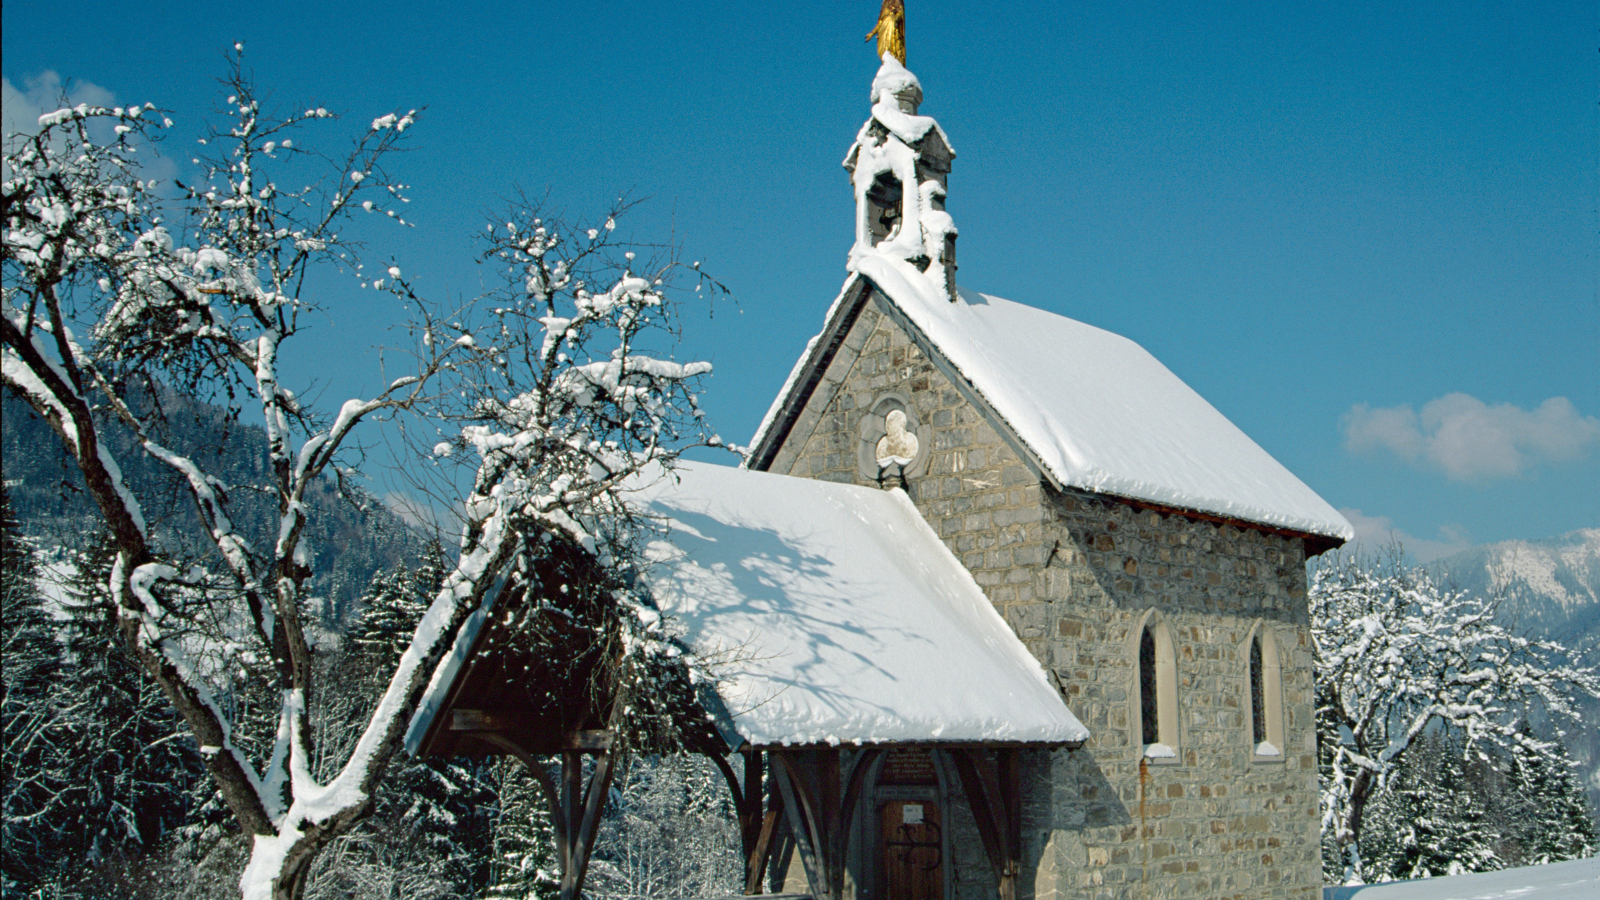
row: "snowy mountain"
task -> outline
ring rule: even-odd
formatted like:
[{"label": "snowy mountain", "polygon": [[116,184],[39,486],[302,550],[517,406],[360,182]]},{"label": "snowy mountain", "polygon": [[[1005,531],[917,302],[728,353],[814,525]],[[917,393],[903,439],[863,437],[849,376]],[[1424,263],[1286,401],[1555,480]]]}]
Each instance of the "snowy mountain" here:
[{"label": "snowy mountain", "polygon": [[[312,594],[327,600],[323,613],[329,624],[349,618],[375,572],[421,558],[425,541],[382,503],[358,490],[326,479],[313,486],[305,499],[312,512],[307,530],[315,575],[309,583]],[[14,512],[26,532],[46,548],[65,546],[84,549],[103,526],[82,487],[81,477],[64,455],[58,437],[25,403],[7,390],[0,393],[0,467]],[[198,459],[228,484],[259,484],[263,477],[265,434],[261,428],[236,422],[221,408],[165,391],[159,399],[167,414],[170,446]],[[159,545],[204,559],[210,545],[193,543],[193,535],[204,534],[192,499],[174,483],[174,474],[136,449],[124,432],[109,431],[109,442],[126,478],[144,497],[144,511]],[[270,546],[277,529],[276,499],[263,491],[235,490],[230,515],[246,537],[258,546]]]},{"label": "snowy mountain", "polygon": [[1480,546],[1434,562],[1434,570],[1456,586],[1481,595],[1502,598],[1501,609],[1504,620],[1534,634],[1551,637],[1576,648],[1592,649],[1600,645],[1600,528],[1589,528],[1538,541],[1515,540]]},{"label": "snowy mountain", "polygon": [[[1436,561],[1429,568],[1449,584],[1500,600],[1500,616],[1505,623],[1531,636],[1555,639],[1580,653],[1587,664],[1600,667],[1600,528],[1588,528],[1551,538],[1532,541],[1515,540],[1480,546]],[[1600,701],[1585,702],[1585,726],[1566,736],[1569,752],[1582,768],[1592,808],[1600,821]]]}]

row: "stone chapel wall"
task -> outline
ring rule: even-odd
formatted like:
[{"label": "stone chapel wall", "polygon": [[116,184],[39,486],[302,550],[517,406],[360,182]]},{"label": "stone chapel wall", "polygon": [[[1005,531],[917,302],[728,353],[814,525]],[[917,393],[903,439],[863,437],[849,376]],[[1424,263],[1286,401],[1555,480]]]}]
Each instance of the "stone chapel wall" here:
[{"label": "stone chapel wall", "polygon": [[[874,300],[868,300],[772,467],[776,473],[870,485],[859,464],[863,417],[886,395],[904,397],[924,426],[926,459],[911,467],[903,485],[930,525],[966,567],[1036,658],[1059,678],[1071,708],[1093,735],[1082,751],[1031,754],[1024,768],[1025,894],[1043,898],[1162,897],[1316,898],[1320,885],[1312,673],[1302,541],[1145,509],[1101,495],[1049,488]],[[1151,608],[1171,632],[1176,658],[1181,725],[1176,762],[1141,766],[1137,729],[1137,628]],[[1252,629],[1271,627],[1282,656],[1285,748],[1277,761],[1256,762],[1251,741],[1247,645]],[[994,884],[969,812],[957,800],[949,816],[957,844],[954,900],[991,898]]]}]

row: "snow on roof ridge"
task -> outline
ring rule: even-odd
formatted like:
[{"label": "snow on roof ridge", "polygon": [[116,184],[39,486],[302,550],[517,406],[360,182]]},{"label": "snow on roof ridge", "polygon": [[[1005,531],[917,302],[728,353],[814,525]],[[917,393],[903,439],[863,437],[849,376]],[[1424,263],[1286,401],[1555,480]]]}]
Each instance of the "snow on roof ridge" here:
[{"label": "snow on roof ridge", "polygon": [[919,115],[900,109],[900,97],[904,94],[914,108],[924,99],[920,81],[893,56],[886,53],[883,57],[883,64],[874,77],[870,96],[873,117],[903,141],[913,145],[922,140],[930,130],[937,132],[954,158],[955,149],[934,117]]},{"label": "snow on roof ridge", "polygon": [[[872,281],[964,377],[1055,480],[1062,485],[1299,532],[1351,540],[1355,531],[1343,517],[1134,340],[1070,318],[1002,298],[963,290],[955,303],[944,299],[915,268],[897,259],[869,253],[851,259],[854,269]],[[1054,368],[1058,374],[1047,383],[1070,382],[1076,391],[1030,389]],[[1091,396],[1097,388],[1120,397],[1121,403]],[[1171,440],[1170,432],[1180,425],[1190,430],[1182,441]],[[1165,429],[1148,429],[1148,421],[1165,416]],[[1147,465],[1143,472],[1126,468],[1131,459]],[[1084,367],[1081,356],[1093,354],[1096,364]],[[1128,405],[1143,406],[1128,416]],[[1144,440],[1127,440],[1130,431]]]},{"label": "snow on roof ridge", "polygon": [[[829,311],[822,330],[801,358],[750,444],[753,453],[774,438],[781,411],[797,401],[804,374],[823,363],[817,348],[821,337],[838,326],[843,303],[860,277],[880,291],[966,380],[968,388],[1010,427],[1011,435],[1056,484],[1151,504],[1346,541],[1354,538],[1354,530],[1343,516],[1132,339],[1043,309],[967,290],[953,303],[912,264],[888,255],[858,248],[849,259],[850,278]],[[1145,429],[1155,449],[1107,432],[1119,417],[1106,415],[1074,416],[1072,409],[1051,409],[1072,399],[1073,391],[1027,391],[1028,382],[1073,383],[1080,394],[1087,389],[1080,379],[1064,374],[1086,354],[1140,375],[1134,387],[1096,370],[1082,373],[1107,391],[1152,408],[1150,415],[1182,413],[1172,421],[1204,431],[1211,453],[1206,455]],[[1012,329],[1010,345],[998,346],[984,308],[1027,321],[1027,327]],[[1058,345],[1041,354],[1035,344],[1056,339],[1074,342],[1079,355],[1064,354]],[[1029,348],[1038,370],[1017,373]],[[1128,459],[1148,463],[1145,471],[1127,469]],[[1134,430],[1144,423],[1134,416]]]}]

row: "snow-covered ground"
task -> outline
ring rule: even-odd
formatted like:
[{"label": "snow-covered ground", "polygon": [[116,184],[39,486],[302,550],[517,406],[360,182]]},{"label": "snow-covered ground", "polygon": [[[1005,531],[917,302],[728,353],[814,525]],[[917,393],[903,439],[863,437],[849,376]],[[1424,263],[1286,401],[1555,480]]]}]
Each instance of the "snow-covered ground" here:
[{"label": "snow-covered ground", "polygon": [[1595,900],[1600,897],[1600,857],[1499,871],[1356,887],[1333,887],[1324,889],[1323,900]]}]

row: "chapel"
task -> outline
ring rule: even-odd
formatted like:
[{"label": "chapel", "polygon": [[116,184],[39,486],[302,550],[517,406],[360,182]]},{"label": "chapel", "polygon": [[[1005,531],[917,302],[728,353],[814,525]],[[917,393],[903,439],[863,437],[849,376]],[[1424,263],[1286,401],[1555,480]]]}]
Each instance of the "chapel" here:
[{"label": "chapel", "polygon": [[[921,113],[922,87],[890,47],[870,87],[870,113],[845,158],[856,206],[847,278],[753,438],[743,468],[683,462],[630,484],[630,504],[662,525],[640,577],[683,645],[715,673],[676,701],[706,726],[683,743],[715,761],[730,785],[742,835],[746,894],[787,894],[824,900],[980,900],[1030,898],[1319,898],[1321,885],[1312,666],[1305,561],[1354,537],[1342,516],[1135,342],[1079,321],[958,284],[955,222],[944,206],[956,150],[937,122]],[[536,708],[513,628],[536,606],[509,589],[488,599],[438,668],[405,739],[410,754],[503,753],[523,760],[546,786],[559,846],[563,898],[579,897],[615,754],[605,701]],[[542,759],[560,757],[559,785]]]},{"label": "chapel", "polygon": [[[887,54],[871,88],[871,113],[845,159],[856,198],[855,241],[848,262],[849,276],[754,438],[747,465],[754,470],[901,492],[977,585],[1088,731],[1080,744],[1020,745],[1015,803],[1014,884],[1001,886],[1002,896],[1053,898],[1319,897],[1321,888],[1312,662],[1305,561],[1354,537],[1344,518],[1143,349],[1128,339],[1037,308],[970,290],[956,281],[956,227],[944,204],[955,151],[936,121],[920,114],[922,87],[895,57]],[[913,754],[899,753],[863,793],[853,897],[989,898],[999,876],[958,776],[924,777],[917,822],[893,820]],[[927,884],[902,889],[893,858],[921,852]],[[939,773],[956,768],[946,752],[933,745],[914,754]],[[940,852],[898,850],[937,831]]]}]

